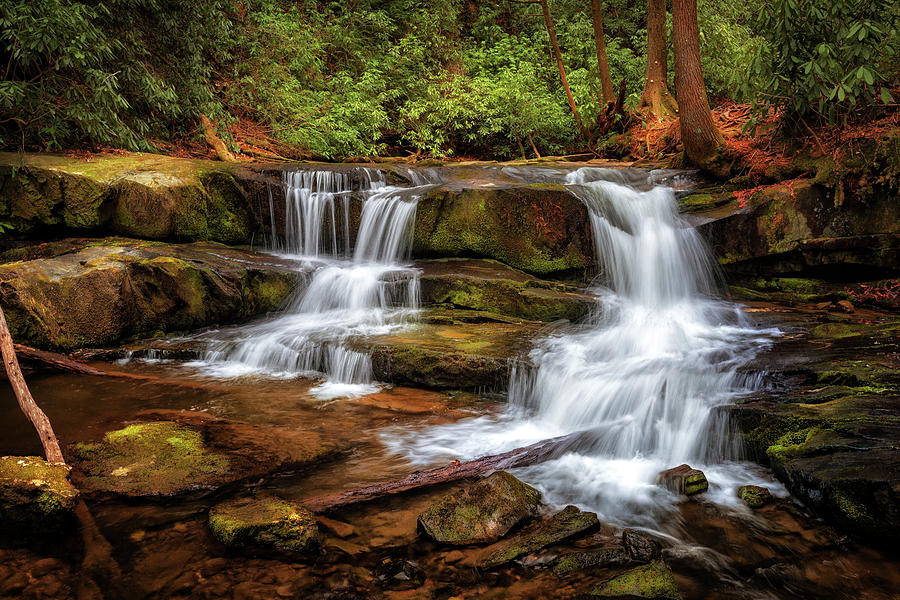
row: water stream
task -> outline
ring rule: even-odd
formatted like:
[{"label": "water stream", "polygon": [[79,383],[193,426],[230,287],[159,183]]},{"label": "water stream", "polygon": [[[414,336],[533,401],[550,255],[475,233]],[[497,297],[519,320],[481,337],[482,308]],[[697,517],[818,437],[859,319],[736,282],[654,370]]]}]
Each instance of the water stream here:
[{"label": "water stream", "polygon": [[[202,334],[209,346],[202,360],[190,364],[212,375],[224,378],[257,373],[277,377],[325,377],[311,392],[320,399],[365,395],[376,390],[369,355],[352,350],[347,343],[352,337],[383,334],[402,326],[418,307],[418,271],[407,265],[416,202],[428,184],[404,188],[387,185],[380,170],[359,168],[347,173],[325,170],[285,172],[285,215],[282,235],[277,235],[274,201],[269,200],[273,226],[267,250],[296,260],[303,281],[280,315],[251,325]],[[358,210],[358,228],[352,225]]]},{"label": "water stream", "polygon": [[603,521],[656,528],[677,499],[654,482],[659,471],[685,463],[705,469],[711,482],[711,499],[728,504],[735,503],[734,485],[759,482],[760,475],[732,459],[723,425],[712,421],[710,409],[752,389],[754,382],[740,376],[737,370],[770,344],[775,331],[754,329],[737,306],[718,299],[714,262],[699,234],[679,218],[673,189],[660,186],[642,191],[630,185],[617,170],[582,168],[567,175],[566,184],[588,206],[601,275],[593,285],[597,305],[586,322],[557,332],[538,342],[530,355],[530,364],[515,368],[510,382],[507,408],[501,415],[481,417],[417,432],[390,431],[382,437],[390,448],[418,464],[431,464],[456,458],[463,460],[511,449],[556,436],[577,432],[589,433],[574,450],[557,459],[522,471],[523,478],[541,488],[549,501],[560,504],[572,502],[598,511]]}]

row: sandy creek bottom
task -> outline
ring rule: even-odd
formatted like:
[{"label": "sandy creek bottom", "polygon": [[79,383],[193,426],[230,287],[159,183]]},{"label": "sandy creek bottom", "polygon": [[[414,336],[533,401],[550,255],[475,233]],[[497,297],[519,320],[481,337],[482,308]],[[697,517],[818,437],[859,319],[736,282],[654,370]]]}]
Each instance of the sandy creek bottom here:
[{"label": "sandy creek bottom", "polygon": [[[112,544],[134,598],[577,598],[613,571],[585,571],[561,579],[532,559],[484,574],[472,567],[480,549],[442,547],[416,535],[416,514],[453,487],[442,487],[340,511],[328,516],[353,526],[339,536],[325,528],[321,555],[303,560],[231,554],[213,538],[206,527],[206,511],[219,497],[167,504],[88,502],[102,530]],[[314,381],[241,378],[227,381],[198,378],[181,365],[133,363],[123,368],[160,377],[156,382],[142,382],[63,375],[36,375],[29,378],[34,395],[47,411],[63,443],[94,439],[130,420],[140,410],[159,408],[200,410],[249,423],[314,430],[351,448],[347,454],[307,472],[267,481],[263,487],[291,500],[402,476],[416,469],[385,449],[379,434],[388,428],[416,429],[500,410],[498,399],[397,387],[359,398],[322,403],[308,393]],[[669,538],[664,551],[684,598],[896,598],[900,593],[900,575],[895,558],[855,542],[814,518],[806,509],[788,498],[757,511],[698,500],[683,501],[664,528]],[[0,548],[0,598],[73,598],[78,562],[77,542],[30,549]],[[40,450],[33,431],[18,411],[10,390],[0,390],[0,455],[38,454]],[[424,575],[424,583],[415,586],[387,576],[403,561],[414,561]],[[569,543],[569,547],[589,546],[620,533],[606,526],[588,538]],[[553,547],[540,556],[553,555]]]}]

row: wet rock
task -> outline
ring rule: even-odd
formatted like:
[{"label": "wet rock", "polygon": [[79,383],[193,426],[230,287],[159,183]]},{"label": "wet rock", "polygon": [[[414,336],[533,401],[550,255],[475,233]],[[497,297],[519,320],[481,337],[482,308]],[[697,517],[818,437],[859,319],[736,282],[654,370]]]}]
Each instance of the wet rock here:
[{"label": "wet rock", "polygon": [[582,511],[574,506],[568,506],[548,519],[537,522],[512,537],[497,544],[479,564],[480,568],[489,569],[507,563],[524,555],[541,549],[587,531],[600,525],[595,513]]},{"label": "wet rock", "polygon": [[424,584],[426,576],[423,570],[419,567],[417,562],[400,558],[384,558],[376,567],[374,573],[376,578],[386,587],[397,590],[406,590],[418,588]]},{"label": "wet rock", "polygon": [[748,506],[755,509],[759,508],[772,501],[772,497],[768,489],[764,487],[752,485],[746,485],[738,488],[737,492],[737,496],[743,500]]},{"label": "wet rock", "polygon": [[340,538],[347,538],[356,535],[357,531],[355,527],[347,523],[319,515],[315,517],[320,524]]},{"label": "wet rock", "polygon": [[474,256],[498,260],[517,269],[540,275],[570,272],[582,273],[594,265],[594,253],[589,219],[585,205],[561,185],[549,184],[533,184],[510,187],[464,187],[460,185],[446,185],[431,191],[419,201],[415,221],[413,252],[418,257],[445,257]]},{"label": "wet rock", "polygon": [[636,562],[649,562],[659,557],[661,553],[661,545],[655,540],[632,529],[624,529],[622,536],[622,540],[625,550],[630,558]]},{"label": "wet rock", "polygon": [[484,311],[539,321],[554,321],[560,319],[575,321],[585,316],[596,303],[595,298],[570,285],[546,282],[495,261],[474,259],[443,259],[417,262],[416,266],[423,271],[420,279],[422,299],[426,304],[450,305],[456,308]]},{"label": "wet rock", "polygon": [[167,245],[120,239],[98,240],[74,252],[50,258],[0,265],[0,297],[14,338],[22,343],[65,351],[87,346],[109,346],[131,337],[158,335],[165,332],[188,330],[216,323],[232,322],[277,309],[293,290],[297,275],[294,265],[268,256],[209,243]]},{"label": "wet rock", "polygon": [[319,536],[315,518],[311,513],[299,505],[273,496],[263,496],[232,500],[216,505],[210,510],[208,522],[213,535],[222,543],[230,547],[261,547],[293,552],[307,552],[318,547]]},{"label": "wet rock", "polygon": [[611,547],[598,550],[586,551],[567,554],[557,559],[552,568],[553,572],[558,575],[564,575],[574,571],[611,566],[625,565],[631,560],[624,549],[620,547]]},{"label": "wet rock", "polygon": [[851,313],[855,312],[855,308],[853,304],[846,300],[841,300],[836,303],[838,309],[842,312],[847,313]]},{"label": "wet rock", "polygon": [[701,493],[706,492],[708,488],[708,483],[703,471],[691,468],[688,464],[683,464],[679,466],[660,472],[657,478],[657,483],[674,493],[689,496]]},{"label": "wet rock", "polygon": [[438,542],[461,545],[493,542],[499,540],[512,528],[524,520],[536,514],[541,498],[540,492],[505,472],[499,471],[463,490],[450,493],[425,510],[418,518],[418,526],[427,535]]},{"label": "wet rock", "polygon": [[70,469],[66,465],[50,463],[38,457],[20,456],[0,456],[0,533],[10,535],[20,542],[42,534],[54,534],[71,523],[78,492],[68,479]]},{"label": "wet rock", "polygon": [[663,560],[656,560],[648,564],[637,567],[614,577],[598,585],[591,591],[591,595],[605,597],[634,597],[643,598],[680,600],[681,596],[671,570]]},{"label": "wet rock", "polygon": [[121,495],[131,497],[160,497],[186,494],[201,495],[230,483],[263,477],[278,471],[310,464],[336,452],[339,448],[312,432],[255,426],[213,417],[205,413],[161,410],[142,413],[144,419],[166,419],[136,424],[107,433],[100,442],[74,444],[70,449],[78,488],[86,492]]}]

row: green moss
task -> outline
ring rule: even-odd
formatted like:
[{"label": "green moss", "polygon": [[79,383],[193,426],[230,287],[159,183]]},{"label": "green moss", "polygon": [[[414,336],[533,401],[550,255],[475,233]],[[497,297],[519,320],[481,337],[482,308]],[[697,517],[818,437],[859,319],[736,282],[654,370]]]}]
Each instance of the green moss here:
[{"label": "green moss", "polygon": [[630,561],[623,548],[609,548],[604,550],[593,551],[577,552],[565,555],[555,562],[552,569],[556,575],[564,575],[574,571],[581,571],[586,569],[606,567],[612,565],[624,564]]},{"label": "green moss", "polygon": [[629,570],[598,585],[591,591],[591,595],[607,597],[628,596],[643,598],[680,600],[681,596],[671,570],[666,563],[661,560],[657,560],[648,564]]},{"label": "green moss", "polygon": [[748,506],[755,509],[763,506],[771,501],[772,497],[769,491],[763,487],[751,485],[746,485],[738,488],[737,492],[737,496],[743,500]]},{"label": "green moss", "polygon": [[260,546],[294,552],[304,552],[313,549],[318,543],[318,530],[314,516],[301,506],[276,497],[263,497],[232,500],[213,507],[209,514],[209,526],[214,536],[225,545],[233,547]]},{"label": "green moss", "polygon": [[40,535],[55,532],[70,523],[78,492],[68,480],[69,468],[63,464],[54,464],[37,457],[5,456],[0,458],[0,533],[9,534],[21,541]]},{"label": "green moss", "polygon": [[134,495],[169,495],[208,485],[228,470],[229,462],[227,457],[207,450],[200,432],[166,421],[133,425],[106,434],[101,442],[90,444],[74,444],[73,449],[74,456],[84,463],[83,469],[88,475],[84,485],[85,489],[118,492]]},{"label": "green moss", "polygon": [[791,459],[802,455],[804,449],[804,445],[815,435],[821,431],[820,427],[816,426],[794,431],[790,431],[784,434],[773,444],[767,448],[766,454],[771,462],[777,464],[782,464]]}]

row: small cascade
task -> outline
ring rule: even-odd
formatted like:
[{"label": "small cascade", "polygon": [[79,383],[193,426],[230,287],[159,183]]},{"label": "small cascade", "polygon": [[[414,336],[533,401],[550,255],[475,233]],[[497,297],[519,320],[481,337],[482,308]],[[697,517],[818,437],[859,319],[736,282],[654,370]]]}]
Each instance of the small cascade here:
[{"label": "small cascade", "polygon": [[723,424],[710,418],[711,409],[747,391],[737,370],[770,343],[772,332],[754,330],[737,306],[715,299],[717,287],[713,259],[698,233],[679,218],[672,188],[653,186],[646,176],[638,185],[616,170],[584,168],[567,175],[567,186],[588,206],[601,275],[595,284],[596,308],[585,322],[541,340],[530,354],[530,366],[515,369],[511,377],[507,410],[501,416],[484,417],[384,440],[391,448],[422,464],[455,458],[464,459],[504,451],[558,435],[583,432],[583,442],[561,458],[527,469],[526,479],[542,488],[552,502],[574,502],[600,512],[607,521],[652,526],[675,498],[654,483],[657,472],[686,462],[712,470],[709,477],[720,485],[735,478],[734,471],[709,464],[707,448],[722,448]]},{"label": "small cascade", "polygon": [[[360,168],[349,172],[306,170],[285,173],[284,228],[278,235],[273,198],[269,198],[273,232],[268,241],[268,250],[297,259],[304,281],[277,318],[215,334],[203,360],[195,364],[211,374],[225,377],[249,374],[289,377],[300,375],[326,378],[311,391],[322,399],[371,393],[375,388],[369,355],[353,350],[350,343],[356,337],[384,334],[403,326],[418,308],[418,272],[403,263],[408,257],[417,201],[426,186],[403,188],[387,185],[381,171]],[[355,210],[359,210],[357,231],[350,231]]]}]

